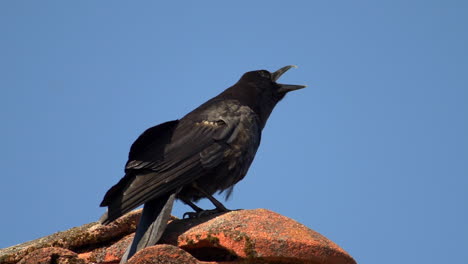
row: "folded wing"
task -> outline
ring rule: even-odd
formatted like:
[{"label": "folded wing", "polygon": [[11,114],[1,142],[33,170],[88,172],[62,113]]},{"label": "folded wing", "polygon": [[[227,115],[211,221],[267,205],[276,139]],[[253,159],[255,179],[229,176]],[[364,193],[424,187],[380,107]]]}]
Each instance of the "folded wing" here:
[{"label": "folded wing", "polygon": [[142,204],[154,199],[173,192],[180,187],[194,181],[205,171],[218,165],[222,161],[225,150],[230,146],[222,140],[232,136],[236,121],[234,119],[229,121],[223,120],[193,122],[189,120],[167,122],[151,128],[144,132],[135,142],[131,148],[125,170],[126,174],[120,181],[107,192],[100,206],[109,206],[107,217],[101,220],[105,225]]}]

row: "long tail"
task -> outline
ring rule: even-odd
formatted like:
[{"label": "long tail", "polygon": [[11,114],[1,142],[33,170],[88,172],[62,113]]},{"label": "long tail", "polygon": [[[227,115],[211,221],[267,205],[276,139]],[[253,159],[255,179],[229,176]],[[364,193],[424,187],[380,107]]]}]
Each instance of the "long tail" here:
[{"label": "long tail", "polygon": [[136,230],[135,236],[132,243],[127,249],[121,260],[120,264],[123,264],[137,252],[142,249],[149,246],[155,245],[161,237],[166,228],[168,220],[169,220],[173,205],[177,192],[175,192],[150,201],[144,204],[143,212]]}]

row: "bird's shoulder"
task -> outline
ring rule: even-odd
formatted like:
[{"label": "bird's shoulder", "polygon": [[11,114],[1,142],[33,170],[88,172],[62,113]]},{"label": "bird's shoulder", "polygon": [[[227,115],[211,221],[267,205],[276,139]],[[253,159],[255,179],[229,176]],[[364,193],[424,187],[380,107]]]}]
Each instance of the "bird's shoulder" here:
[{"label": "bird's shoulder", "polygon": [[181,119],[182,123],[191,123],[195,125],[202,123],[208,124],[214,122],[223,122],[228,125],[232,125],[236,124],[240,122],[248,123],[252,123],[254,125],[259,122],[257,114],[248,106],[241,103],[237,100],[231,99],[230,100],[213,98],[215,99],[210,100],[191,112]]},{"label": "bird's shoulder", "polygon": [[228,149],[234,147],[240,151],[250,145],[256,148],[260,142],[261,131],[256,114],[247,106],[241,104],[235,100],[223,100],[219,101],[210,101],[199,107],[179,120],[170,121],[148,129],[133,143],[129,155],[129,159],[126,165],[126,169],[154,169],[163,167],[162,164],[171,163],[171,160],[180,160],[188,158],[194,155],[201,155],[205,157],[211,157],[221,155]]}]

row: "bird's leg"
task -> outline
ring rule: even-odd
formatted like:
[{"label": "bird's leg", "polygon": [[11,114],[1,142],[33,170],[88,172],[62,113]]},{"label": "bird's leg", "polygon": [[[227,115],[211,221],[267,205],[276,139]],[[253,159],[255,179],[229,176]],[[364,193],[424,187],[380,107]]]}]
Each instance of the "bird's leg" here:
[{"label": "bird's leg", "polygon": [[216,208],[214,209],[208,210],[204,210],[197,206],[192,202],[186,199],[181,199],[182,201],[191,207],[196,211],[194,212],[188,212],[184,213],[183,218],[187,217],[188,218],[197,218],[214,214],[231,211],[231,210],[228,209],[220,202],[211,195],[197,185],[197,184],[193,183],[192,186],[195,189],[211,201]]},{"label": "bird's leg", "polygon": [[203,209],[199,207],[189,200],[183,199],[181,200],[188,205],[196,212],[204,211],[203,210]]},{"label": "bird's leg", "polygon": [[219,212],[225,212],[230,211],[220,202],[211,195],[207,193],[203,190],[197,186],[195,188],[199,191],[211,201],[216,208],[215,210],[217,210]]},{"label": "bird's leg", "polygon": [[184,198],[185,199],[181,199],[184,203],[190,206],[195,212],[187,212],[183,214],[183,219],[188,218],[195,218],[199,215],[198,214],[204,211],[203,209],[199,207],[189,200]]},{"label": "bird's leg", "polygon": [[213,197],[212,195],[208,193],[197,185],[193,183],[193,187],[211,201],[216,208],[211,210],[205,210],[201,212],[198,212],[199,216],[204,216],[219,213],[226,212],[230,211],[230,210],[226,208],[223,204]]}]

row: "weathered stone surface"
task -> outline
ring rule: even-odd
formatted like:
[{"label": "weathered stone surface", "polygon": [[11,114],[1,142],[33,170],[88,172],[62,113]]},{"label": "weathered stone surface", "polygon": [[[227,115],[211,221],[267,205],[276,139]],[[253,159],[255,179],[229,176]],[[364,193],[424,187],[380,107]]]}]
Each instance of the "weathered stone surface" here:
[{"label": "weathered stone surface", "polygon": [[85,260],[85,263],[119,263],[128,246],[131,242],[133,240],[134,234],[130,234],[119,240],[113,244],[109,246],[102,247],[94,249],[94,250],[78,254],[79,258]]},{"label": "weathered stone surface", "polygon": [[3,249],[0,249],[0,263],[5,264],[14,264],[21,260],[23,257],[37,249],[48,247],[58,247],[68,249],[77,252],[82,252],[89,248],[97,247],[99,245],[105,245],[111,242],[135,231],[137,222],[141,214],[141,210],[136,210],[123,216],[107,226],[102,225],[96,222],[90,223],[61,232],[56,233],[51,235],[14,246]]},{"label": "weathered stone surface", "polygon": [[146,248],[140,251],[131,258],[128,262],[128,264],[190,264],[202,264],[198,260],[191,255],[185,251],[175,246],[169,245],[157,245],[150,247]]},{"label": "weathered stone surface", "polygon": [[[129,264],[152,263],[186,263],[191,264],[226,263],[268,263],[355,264],[353,258],[337,245],[318,233],[291,219],[265,209],[241,210],[197,219],[172,220],[162,238],[159,245],[147,248],[139,252],[129,260]],[[23,264],[41,263],[68,264],[117,264],[132,240],[136,225],[141,213],[141,209],[130,213],[107,226],[103,226],[97,223],[88,224],[19,245],[0,250],[0,264],[6,264],[18,263]]]},{"label": "weathered stone surface", "polygon": [[78,258],[78,255],[74,252],[66,249],[55,247],[47,247],[45,248],[37,249],[32,252],[22,259],[18,264],[86,264],[83,260]]},{"label": "weathered stone surface", "polygon": [[161,243],[166,243],[178,246],[190,253],[198,259],[204,261],[226,261],[245,260],[281,263],[309,263],[354,264],[355,262],[351,256],[337,245],[318,233],[291,219],[268,210],[262,209],[255,210],[243,210],[231,212],[208,219],[184,220],[177,220],[168,225],[167,231],[164,235]]}]

